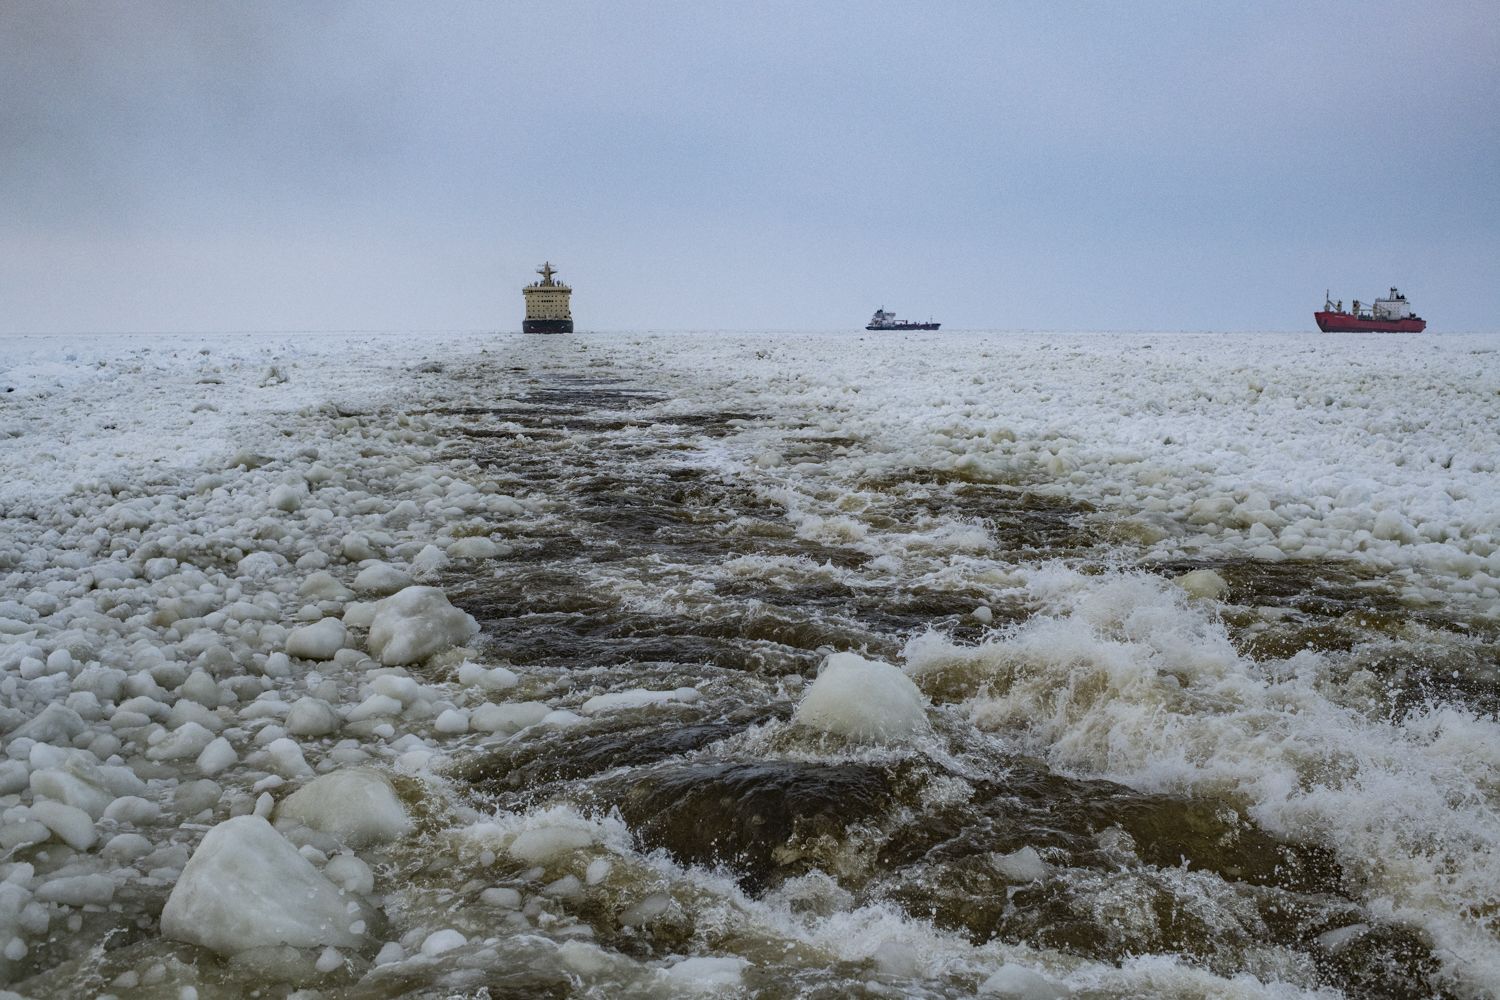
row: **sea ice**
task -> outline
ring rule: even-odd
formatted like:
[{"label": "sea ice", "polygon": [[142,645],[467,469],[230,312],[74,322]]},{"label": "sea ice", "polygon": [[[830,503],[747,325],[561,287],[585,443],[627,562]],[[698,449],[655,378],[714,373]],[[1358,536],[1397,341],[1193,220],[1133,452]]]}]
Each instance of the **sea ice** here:
[{"label": "sea ice", "polygon": [[676,689],[662,691],[642,689],[635,689],[595,696],[585,701],[580,710],[583,715],[591,715],[603,712],[638,708],[675,702],[692,703],[700,699],[700,692],[693,687],[681,687]]},{"label": "sea ice", "polygon": [[507,690],[517,685],[518,677],[514,672],[504,667],[487,668],[471,661],[466,661],[459,667],[458,676],[460,683],[477,687],[489,691]]},{"label": "sea ice", "polygon": [[1048,870],[1048,866],[1035,849],[1027,846],[1007,854],[991,854],[991,864],[1010,880],[1016,882],[1031,882],[1039,880],[1045,876]]},{"label": "sea ice", "polygon": [[223,737],[218,737],[206,746],[197,758],[196,763],[201,773],[207,776],[212,776],[221,772],[236,763],[238,756],[230,742]]},{"label": "sea ice", "polygon": [[111,902],[116,888],[115,879],[103,874],[93,874],[56,877],[44,883],[36,889],[35,898],[39,901],[79,907],[88,905],[105,906]]},{"label": "sea ice", "polygon": [[466,936],[454,929],[444,929],[432,933],[423,940],[420,950],[424,956],[435,957],[464,946],[467,942]]},{"label": "sea ice", "polygon": [[1210,569],[1199,569],[1184,574],[1175,578],[1176,584],[1193,597],[1215,599],[1221,598],[1230,591],[1229,585],[1220,574]]},{"label": "sea ice", "polygon": [[472,729],[493,732],[514,732],[542,722],[553,710],[542,702],[529,701],[516,703],[484,704],[473,709],[470,715],[470,725]]},{"label": "sea ice", "polygon": [[523,831],[512,840],[507,849],[514,858],[533,864],[543,863],[560,854],[587,846],[594,842],[594,835],[590,830],[566,826],[547,826]]},{"label": "sea ice", "polygon": [[713,992],[742,985],[743,972],[750,964],[747,960],[737,956],[696,956],[680,960],[662,970],[663,976],[678,987]]},{"label": "sea ice", "polygon": [[359,946],[363,937],[350,929],[353,922],[365,918],[363,905],[334,885],[266,821],[256,816],[239,816],[218,824],[206,834],[179,877],[161,914],[161,932],[168,938],[197,944],[225,954],[285,944],[301,948]]},{"label": "sea ice", "polygon": [[979,987],[979,994],[1018,998],[1022,1000],[1057,1000],[1068,995],[1071,991],[1067,988],[1034,971],[1018,965],[1006,964],[989,977]]},{"label": "sea ice", "polygon": [[300,736],[323,736],[335,731],[339,725],[339,718],[333,707],[321,699],[305,695],[292,705],[286,716],[286,728],[289,733]]},{"label": "sea ice", "polygon": [[30,809],[31,818],[42,824],[62,841],[76,850],[83,851],[91,847],[98,839],[94,821],[86,811],[75,806],[44,799],[33,803]]},{"label": "sea ice", "polygon": [[286,639],[286,651],[288,655],[299,658],[325,661],[331,659],[345,645],[347,634],[345,624],[337,618],[328,617],[310,625],[294,628]]},{"label": "sea ice", "polygon": [[389,780],[379,771],[357,767],[335,771],[312,780],[281,802],[276,811],[277,822],[288,820],[333,835],[350,847],[361,847],[402,837],[411,827],[411,821]]},{"label": "sea ice", "polygon": [[817,678],[805,693],[794,714],[793,721],[803,726],[864,741],[877,742],[898,742],[927,731],[930,727],[926,715],[926,700],[911,679],[896,667],[849,653],[835,653],[827,658]]},{"label": "sea ice", "polygon": [[381,595],[393,594],[411,586],[413,582],[409,575],[385,562],[377,560],[369,563],[356,576],[352,584],[356,591]]},{"label": "sea ice", "polygon": [[454,559],[470,559],[489,558],[495,556],[499,551],[498,545],[488,538],[480,536],[460,538],[453,542],[447,547],[446,554]]},{"label": "sea ice", "polygon": [[435,587],[411,586],[377,603],[367,642],[370,652],[387,666],[414,664],[465,641],[479,631],[479,626],[472,617],[451,605],[442,591]]}]

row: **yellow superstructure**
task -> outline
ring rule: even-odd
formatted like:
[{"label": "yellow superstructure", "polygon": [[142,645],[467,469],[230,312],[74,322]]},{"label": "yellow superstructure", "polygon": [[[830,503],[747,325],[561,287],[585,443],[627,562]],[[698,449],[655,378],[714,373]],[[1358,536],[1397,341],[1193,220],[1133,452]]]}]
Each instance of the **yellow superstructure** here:
[{"label": "yellow superstructure", "polygon": [[523,288],[526,306],[524,328],[529,332],[571,332],[572,318],[570,308],[571,287],[554,279],[555,271],[547,261],[537,272],[542,279]]}]

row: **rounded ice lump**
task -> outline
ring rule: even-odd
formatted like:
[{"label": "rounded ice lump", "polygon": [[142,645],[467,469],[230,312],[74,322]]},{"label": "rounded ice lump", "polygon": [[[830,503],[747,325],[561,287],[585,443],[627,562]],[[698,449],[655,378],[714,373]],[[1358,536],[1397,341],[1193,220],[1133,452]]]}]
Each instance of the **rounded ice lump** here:
[{"label": "rounded ice lump", "polygon": [[387,666],[409,665],[423,661],[435,654],[464,642],[479,631],[478,623],[469,615],[451,605],[442,590],[434,587],[412,585],[376,603],[368,640],[369,652]]},{"label": "rounded ice lump", "polygon": [[278,944],[304,948],[358,946],[363,936],[350,928],[369,916],[355,899],[334,885],[264,819],[251,815],[231,818],[210,830],[189,860],[170,895],[160,918],[164,937],[200,945],[225,955]]},{"label": "rounded ice lump", "polygon": [[391,840],[403,835],[411,828],[411,821],[390,782],[382,773],[371,769],[355,767],[332,772],[312,780],[280,803],[276,813],[278,821],[289,820],[334,836],[347,845],[355,847]]},{"label": "rounded ice lump", "polygon": [[817,678],[804,695],[795,712],[794,723],[859,740],[873,742],[898,742],[927,731],[926,700],[913,682],[897,667],[850,653],[839,653],[828,656]]}]

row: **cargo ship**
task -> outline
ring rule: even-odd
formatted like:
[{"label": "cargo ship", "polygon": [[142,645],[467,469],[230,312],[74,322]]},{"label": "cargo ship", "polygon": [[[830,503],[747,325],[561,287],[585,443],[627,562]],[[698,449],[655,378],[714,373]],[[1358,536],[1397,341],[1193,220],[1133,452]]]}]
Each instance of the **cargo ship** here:
[{"label": "cargo ship", "polygon": [[523,329],[524,333],[573,333],[573,321],[570,310],[571,287],[553,279],[555,271],[548,261],[536,271],[542,279],[522,288],[526,307]]},{"label": "cargo ship", "polygon": [[881,308],[876,310],[872,318],[865,328],[871,331],[938,330],[941,324],[930,320],[926,322],[897,321],[894,314]]},{"label": "cargo ship", "polygon": [[1321,332],[1379,332],[1420,333],[1426,329],[1426,321],[1413,313],[1405,296],[1392,286],[1388,297],[1376,299],[1368,312],[1362,311],[1360,300],[1354,300],[1351,311],[1344,311],[1341,299],[1336,303],[1330,299],[1326,291],[1324,309],[1313,314]]}]

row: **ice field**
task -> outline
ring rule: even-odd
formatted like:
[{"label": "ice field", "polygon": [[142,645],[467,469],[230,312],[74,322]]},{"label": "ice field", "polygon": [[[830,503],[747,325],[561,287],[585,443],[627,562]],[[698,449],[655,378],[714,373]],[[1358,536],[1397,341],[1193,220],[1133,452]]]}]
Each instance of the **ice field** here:
[{"label": "ice field", "polygon": [[636,997],[1489,997],[1500,984],[1500,336],[1386,337],[1224,334],[827,334],[0,336],[0,988],[28,997]]}]

